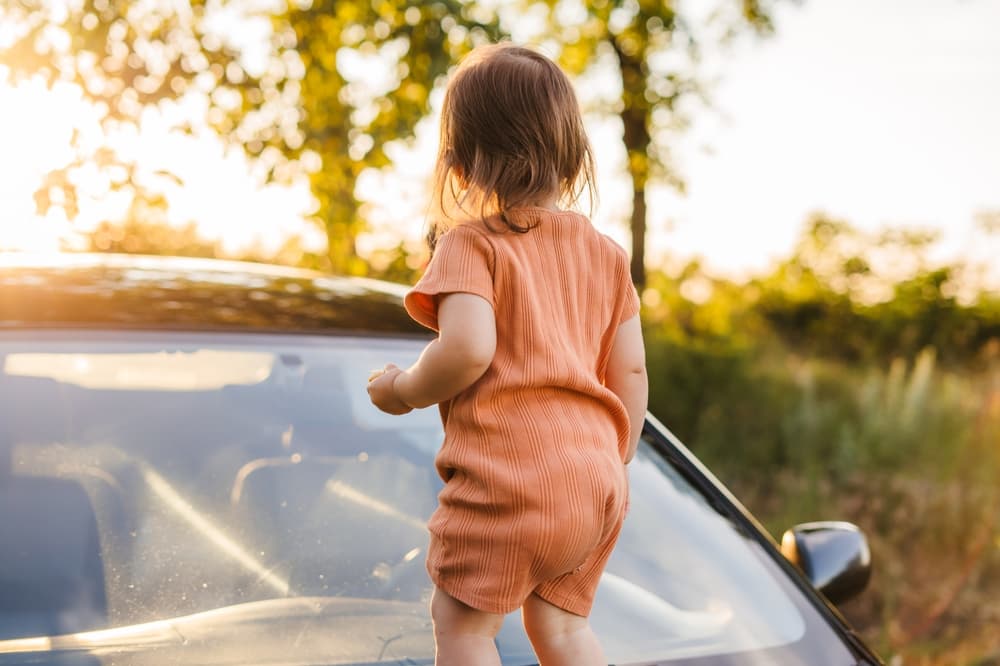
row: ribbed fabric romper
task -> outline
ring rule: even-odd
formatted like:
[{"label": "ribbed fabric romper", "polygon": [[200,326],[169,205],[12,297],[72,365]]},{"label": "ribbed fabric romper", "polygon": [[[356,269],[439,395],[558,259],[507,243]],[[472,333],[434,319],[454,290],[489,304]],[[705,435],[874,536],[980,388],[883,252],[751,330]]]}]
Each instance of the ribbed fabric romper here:
[{"label": "ribbed fabric romper", "polygon": [[[497,344],[494,358],[482,378],[440,407],[446,435],[435,464],[445,484],[429,524],[431,536],[426,568],[436,586],[468,605],[484,611],[505,614],[519,608],[532,592],[573,614],[589,615],[597,585],[620,531],[627,504],[628,487],[623,457],[628,444],[629,420],[623,403],[603,384],[609,356],[619,324],[637,315],[639,306],[625,251],[578,213],[524,207],[508,214],[519,225],[535,225],[529,232],[494,231],[480,221],[455,226],[441,238],[425,273],[404,300],[412,318],[437,331],[436,295],[458,292],[476,294],[491,303],[495,311]],[[505,229],[498,219],[492,229]]]}]

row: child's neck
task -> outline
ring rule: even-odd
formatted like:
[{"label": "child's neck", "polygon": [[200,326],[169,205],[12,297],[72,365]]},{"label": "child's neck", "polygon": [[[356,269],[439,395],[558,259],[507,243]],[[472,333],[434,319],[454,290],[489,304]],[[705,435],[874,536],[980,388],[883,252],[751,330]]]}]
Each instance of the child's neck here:
[{"label": "child's neck", "polygon": [[548,197],[542,197],[535,201],[528,202],[528,206],[545,209],[557,212],[561,210],[558,205],[558,196],[550,196]]}]

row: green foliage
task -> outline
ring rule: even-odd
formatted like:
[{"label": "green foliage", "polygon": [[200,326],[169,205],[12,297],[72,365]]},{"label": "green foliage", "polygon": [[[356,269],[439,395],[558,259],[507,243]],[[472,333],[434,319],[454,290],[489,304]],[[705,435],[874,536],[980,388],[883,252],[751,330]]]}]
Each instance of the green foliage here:
[{"label": "green foliage", "polygon": [[[415,125],[429,110],[430,91],[449,66],[473,45],[497,39],[501,34],[496,16],[465,0],[376,0],[293,2],[272,16],[249,4],[208,2],[201,0],[165,4],[115,0],[84,0],[74,3],[23,0],[0,7],[0,20],[11,27],[13,38],[0,46],[0,61],[14,82],[40,76],[49,85],[59,82],[75,83],[99,111],[101,125],[107,135],[138,126],[146,108],[193,100],[207,108],[204,117],[185,117],[178,128],[190,133],[213,131],[255,157],[270,178],[287,179],[306,171],[318,203],[316,218],[326,230],[329,246],[326,268],[345,273],[364,273],[368,268],[355,252],[354,239],[364,227],[354,189],[360,172],[387,165],[386,143],[411,137]],[[76,173],[91,162],[128,177],[116,187],[130,189],[139,200],[157,197],[156,178],[136,178],[136,165],[103,147],[96,151],[79,141],[75,158],[49,175],[36,198],[42,214],[55,201],[63,203],[69,218],[76,214]],[[233,23],[265,29],[259,44],[238,42],[239,32],[225,29]],[[387,79],[373,86],[374,72],[389,72]]]},{"label": "green foliage", "polygon": [[179,227],[158,223],[143,222],[131,217],[129,222],[118,224],[105,221],[87,235],[83,251],[98,252],[213,258],[220,255],[218,245],[203,238],[199,234],[196,226],[192,223]]},{"label": "green foliage", "polygon": [[[9,40],[0,46],[0,68],[14,84],[35,78],[51,87],[58,83],[75,85],[92,105],[105,137],[136,128],[145,109],[196,97],[206,100],[209,121],[221,128],[234,128],[239,118],[233,100],[249,89],[282,91],[281,83],[249,74],[236,44],[218,29],[211,29],[211,19],[222,11],[218,4],[196,0],[186,3],[144,3],[119,0],[84,0],[72,3],[41,0],[18,0],[0,5],[0,20],[8,29]],[[35,197],[41,215],[54,203],[60,203],[71,220],[76,214],[78,176],[91,164],[102,169],[113,191],[130,190],[139,202],[162,198],[156,180],[165,174],[144,174],[138,164],[103,145],[84,140],[78,126],[73,137],[74,157],[48,175]],[[187,118],[179,124],[182,130],[194,132],[199,119]],[[240,138],[233,133],[226,137],[238,143]]]},{"label": "green foliage", "polygon": [[243,76],[229,66],[238,67],[239,53],[233,44],[207,27],[211,4],[198,0],[182,5],[105,0],[84,0],[72,3],[37,0],[20,0],[3,4],[0,17],[15,35],[3,50],[2,63],[8,68],[15,82],[28,78],[39,77],[49,85],[62,81],[77,84],[88,98],[102,106],[104,118],[109,122],[135,123],[145,106],[180,97],[193,87],[205,92],[233,90],[230,80]]},{"label": "green foliage", "polygon": [[404,242],[392,248],[379,250],[367,258],[369,266],[369,275],[374,278],[402,284],[414,284],[422,271],[425,260],[424,253],[412,253]]},{"label": "green foliage", "polygon": [[[980,469],[971,460],[992,460],[989,472],[1000,474],[994,443],[1000,420],[995,404],[1000,363],[1000,303],[989,289],[958,298],[961,277],[969,273],[963,265],[931,266],[925,256],[931,239],[919,233],[898,230],[866,235],[843,222],[816,215],[809,221],[794,255],[780,263],[772,272],[741,285],[707,276],[698,263],[689,263],[673,276],[653,272],[643,297],[651,410],[710,462],[737,475],[794,470],[820,478],[845,479],[860,470],[928,475],[971,474]],[[909,275],[898,272],[903,263],[909,265]]]},{"label": "green foliage", "polygon": [[[794,255],[781,263],[773,273],[753,282],[760,295],[755,307],[782,341],[794,350],[846,361],[885,364],[897,356],[912,358],[926,347],[934,348],[945,363],[969,363],[988,342],[1000,337],[1000,310],[995,292],[971,283],[969,267],[958,265],[932,267],[926,255],[934,238],[925,233],[896,230],[868,236],[841,221],[818,215],[812,217]],[[973,287],[974,295],[966,294],[966,304],[959,300],[963,288]]]},{"label": "green foliage", "polygon": [[633,186],[633,207],[630,224],[632,235],[632,279],[640,288],[645,286],[646,187],[651,180],[667,182],[682,190],[685,182],[670,158],[670,140],[689,126],[692,110],[707,100],[708,87],[701,69],[702,53],[708,49],[719,50],[738,33],[748,31],[764,35],[772,30],[773,3],[754,0],[717,0],[708,12],[703,5],[695,13],[678,2],[653,0],[544,0],[548,11],[548,29],[543,39],[556,42],[561,48],[561,63],[571,72],[582,72],[608,57],[615,63],[622,89],[621,97],[611,101],[612,111],[621,119],[629,173]]},{"label": "green foliage", "polygon": [[[684,185],[668,154],[670,137],[687,126],[693,102],[707,97],[698,60],[705,48],[719,48],[740,31],[770,32],[773,3],[756,0],[717,0],[711,14],[684,15],[675,3],[628,0],[519,0],[487,6],[465,0],[290,0],[272,16],[254,4],[191,0],[174,3],[145,3],[128,0],[82,0],[72,3],[43,0],[18,0],[0,6],[0,17],[12,36],[0,48],[0,62],[15,82],[38,76],[48,84],[75,83],[97,109],[103,131],[109,135],[138,126],[145,109],[198,99],[190,108],[205,108],[204,117],[186,116],[177,127],[187,133],[215,132],[256,158],[268,178],[286,180],[306,173],[317,201],[316,220],[326,231],[329,246],[326,267],[339,272],[364,273],[369,269],[353,244],[365,225],[354,190],[360,172],[387,165],[386,144],[412,136],[414,126],[428,111],[431,90],[450,65],[471,47],[506,34],[491,7],[544,8],[550,20],[545,39],[560,44],[563,64],[572,72],[581,72],[609,55],[617,65],[623,91],[610,110],[620,117],[634,191],[631,227],[633,234],[633,278],[641,287],[645,282],[645,189],[651,179]],[[76,141],[74,158],[51,173],[39,190],[38,207],[43,214],[55,201],[72,218],[76,213],[78,172],[94,161],[110,171],[131,174],[119,187],[147,200],[162,191],[154,177],[137,178],[135,164],[103,147],[97,155],[86,141]],[[239,40],[232,24],[251,25],[264,36],[257,44]]]},{"label": "green foliage", "polygon": [[850,520],[867,531],[876,569],[870,590],[842,610],[863,635],[883,652],[929,659],[918,663],[969,663],[998,609],[995,601],[1000,595],[1000,504],[1000,303],[995,290],[969,279],[978,273],[962,263],[936,267],[925,257],[931,240],[926,234],[902,230],[866,235],[845,222],[817,215],[809,221],[794,254],[767,273],[743,285],[708,277],[696,262],[673,274],[653,273],[643,297],[651,411],[672,429],[734,490],[776,536],[795,523],[827,519]]},{"label": "green foliage", "polygon": [[[360,274],[369,270],[354,248],[354,240],[365,227],[353,189],[359,175],[366,168],[380,168],[390,163],[384,147],[391,141],[410,138],[418,121],[429,112],[429,98],[435,83],[459,57],[475,45],[496,40],[501,34],[496,16],[461,0],[441,0],[430,3],[407,0],[348,2],[337,0],[319,0],[305,5],[292,3],[285,15],[278,17],[276,34],[294,35],[294,39],[276,46],[279,60],[299,60],[303,71],[298,102],[302,143],[291,155],[298,156],[307,151],[319,157],[321,166],[310,174],[311,187],[318,201],[317,218],[327,231],[330,267],[337,272]],[[388,84],[380,89],[370,84],[373,71],[391,71]],[[342,62],[349,57],[358,64],[352,73]]]},{"label": "green foliage", "polygon": [[275,264],[314,269],[319,269],[325,265],[325,258],[304,249],[298,239],[292,238],[276,249],[253,247],[234,253],[226,251],[221,242],[206,238],[200,232],[196,224],[173,225],[162,221],[152,221],[149,216],[142,214],[129,214],[124,222],[103,221],[96,228],[82,235],[82,244],[76,242],[71,249],[79,251],[212,258],[218,258]]}]

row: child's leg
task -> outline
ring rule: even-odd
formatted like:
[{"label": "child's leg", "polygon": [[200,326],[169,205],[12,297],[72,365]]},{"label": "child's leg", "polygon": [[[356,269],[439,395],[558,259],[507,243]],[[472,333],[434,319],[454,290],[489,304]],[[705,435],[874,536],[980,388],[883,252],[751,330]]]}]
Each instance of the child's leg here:
[{"label": "child's leg", "polygon": [[586,618],[568,612],[546,601],[534,592],[523,605],[522,612],[525,629],[537,656],[541,666],[607,666],[603,651]]},{"label": "child's leg", "polygon": [[435,587],[431,602],[431,615],[433,620],[436,651],[435,666],[500,666],[501,662],[494,640],[503,622],[503,616],[474,609]]}]

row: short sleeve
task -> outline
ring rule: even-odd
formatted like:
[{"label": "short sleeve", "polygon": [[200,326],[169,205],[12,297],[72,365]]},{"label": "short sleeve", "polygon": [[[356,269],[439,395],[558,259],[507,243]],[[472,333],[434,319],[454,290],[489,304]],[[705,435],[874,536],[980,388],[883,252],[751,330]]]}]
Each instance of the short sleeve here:
[{"label": "short sleeve", "polygon": [[637,291],[631,279],[629,272],[626,272],[626,277],[622,288],[624,292],[623,297],[623,304],[619,324],[623,323],[639,314],[640,310],[640,301],[638,297]]},{"label": "short sleeve", "polygon": [[405,296],[404,305],[410,316],[419,323],[433,330],[438,331],[437,312],[437,296],[454,292],[470,293],[481,297],[495,307],[494,282],[495,251],[488,239],[480,231],[460,226],[451,230],[440,239],[424,274]]}]

